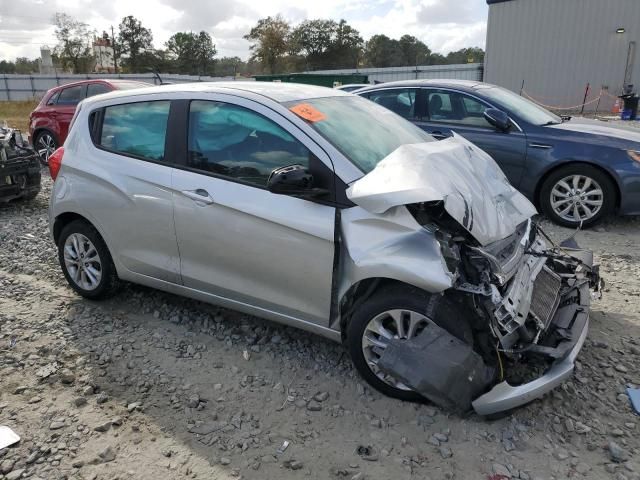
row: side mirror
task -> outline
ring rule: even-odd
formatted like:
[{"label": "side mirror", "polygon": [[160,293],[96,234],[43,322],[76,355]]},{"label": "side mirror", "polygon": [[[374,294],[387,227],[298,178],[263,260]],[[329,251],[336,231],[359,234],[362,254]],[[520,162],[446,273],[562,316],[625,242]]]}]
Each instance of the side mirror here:
[{"label": "side mirror", "polygon": [[497,109],[491,108],[485,110],[483,115],[486,120],[492,125],[498,129],[502,131],[508,131],[511,125],[509,117],[504,111]]},{"label": "side mirror", "polygon": [[278,168],[272,171],[267,182],[267,188],[271,193],[288,195],[302,197],[314,197],[326,194],[328,190],[320,188],[315,188],[313,185],[314,181],[313,177],[306,168],[298,164]]}]

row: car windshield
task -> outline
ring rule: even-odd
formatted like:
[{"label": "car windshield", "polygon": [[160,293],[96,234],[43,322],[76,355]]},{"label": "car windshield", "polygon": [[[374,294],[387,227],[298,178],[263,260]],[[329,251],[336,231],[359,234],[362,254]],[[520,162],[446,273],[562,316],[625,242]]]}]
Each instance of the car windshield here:
[{"label": "car windshield", "polygon": [[484,96],[517,115],[530,124],[542,126],[543,125],[558,124],[563,122],[561,118],[538,105],[506,89],[499,87],[487,87],[479,90]]},{"label": "car windshield", "polygon": [[430,135],[396,114],[364,98],[355,96],[333,96],[288,102],[284,104],[302,118],[365,173],[370,172],[385,157],[402,145],[435,141]]}]

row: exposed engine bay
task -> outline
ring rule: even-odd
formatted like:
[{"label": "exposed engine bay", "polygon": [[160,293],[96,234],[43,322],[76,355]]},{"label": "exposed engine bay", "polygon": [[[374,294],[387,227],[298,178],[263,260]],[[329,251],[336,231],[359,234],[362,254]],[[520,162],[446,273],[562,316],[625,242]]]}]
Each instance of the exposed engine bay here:
[{"label": "exposed engine bay", "polygon": [[[391,362],[390,357],[399,353],[390,348],[383,355],[379,366],[391,375],[401,374],[404,382],[434,402],[453,410],[464,411],[470,407],[472,398],[482,394],[497,382],[505,382],[508,386],[526,383],[558,361],[564,359],[575,346],[587,326],[590,289],[597,291],[601,288],[598,267],[594,266],[591,252],[580,250],[572,239],[562,245],[554,245],[532,219],[522,222],[511,236],[482,247],[443,210],[441,201],[410,205],[409,210],[419,223],[434,234],[440,245],[442,255],[454,279],[452,289],[445,293],[449,301],[460,303],[459,311],[476,312],[466,318],[473,330],[474,345],[458,345],[451,334],[447,345],[441,342],[441,349],[437,350],[428,338],[433,332],[423,334],[403,344],[408,353],[414,345],[429,343],[430,349],[422,348],[422,364],[426,361],[439,367],[412,377],[406,370],[409,359]],[[449,367],[439,364],[442,357],[450,357],[459,353],[467,366],[460,370],[461,363],[452,362]],[[496,409],[484,410],[474,402],[474,407],[482,413],[496,413]],[[446,335],[441,332],[432,341],[440,340]],[[444,378],[448,378],[447,383],[438,383]],[[511,407],[526,402],[514,402]],[[415,358],[409,361],[416,364]]]}]

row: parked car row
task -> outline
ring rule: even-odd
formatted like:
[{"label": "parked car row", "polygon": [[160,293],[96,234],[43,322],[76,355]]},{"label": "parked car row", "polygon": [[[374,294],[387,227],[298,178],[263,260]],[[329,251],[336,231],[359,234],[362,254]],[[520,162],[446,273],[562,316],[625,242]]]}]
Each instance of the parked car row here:
[{"label": "parked car row", "polygon": [[[455,132],[440,141],[413,123],[439,121],[447,110],[459,111],[461,100],[407,86],[404,91],[360,93],[373,99],[325,88],[282,83],[235,82],[227,83],[178,85],[114,92],[85,99],[78,105],[66,143],[47,158],[54,184],[50,202],[50,228],[63,273],[73,289],[85,298],[100,299],[114,294],[120,281],[133,282],[260,316],[344,342],[358,371],[375,389],[406,401],[425,397],[452,410],[490,414],[522,405],[552,389],[570,374],[588,332],[590,288],[597,289],[600,281],[590,253],[572,244],[548,245],[535,221],[536,207],[513,186],[489,154]],[[527,141],[522,154],[528,159],[528,129],[521,117],[468,105],[486,137],[503,138]],[[510,372],[530,370],[531,382],[516,383]],[[524,174],[513,158],[511,179]],[[589,176],[602,187],[604,178]],[[577,186],[591,191],[582,180]]]},{"label": "parked car row", "polygon": [[63,145],[67,135],[70,122],[74,115],[77,104],[86,98],[116,90],[126,90],[152,86],[147,83],[134,81],[114,79],[106,80],[96,79],[71,83],[48,90],[35,109],[31,112],[29,120],[29,131],[33,145],[43,162],[46,163],[51,155],[59,146]]},{"label": "parked car row", "polygon": [[572,228],[591,226],[615,212],[624,215],[640,215],[640,132],[610,127],[597,120],[561,118],[530,101],[506,89],[480,82],[447,80],[417,80],[402,82],[391,82],[356,90],[357,94],[369,99],[389,109],[423,129],[437,139],[449,138],[453,132],[460,134],[492,156],[512,184],[533,202],[555,223]]}]

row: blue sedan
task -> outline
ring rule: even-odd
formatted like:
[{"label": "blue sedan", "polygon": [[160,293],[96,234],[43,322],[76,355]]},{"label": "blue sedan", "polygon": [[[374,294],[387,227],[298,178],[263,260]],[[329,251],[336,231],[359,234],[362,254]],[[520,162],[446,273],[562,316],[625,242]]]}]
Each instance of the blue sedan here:
[{"label": "blue sedan", "polygon": [[416,80],[386,83],[361,89],[354,92],[383,106],[414,123],[438,139],[446,138],[456,132],[489,153],[497,162],[511,182],[554,222],[567,227],[592,226],[608,215],[616,212],[623,215],[640,215],[640,133],[622,128],[609,127],[605,122],[585,119],[564,119],[506,89],[481,82],[453,80]]}]

